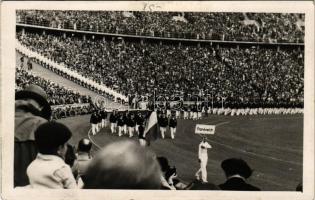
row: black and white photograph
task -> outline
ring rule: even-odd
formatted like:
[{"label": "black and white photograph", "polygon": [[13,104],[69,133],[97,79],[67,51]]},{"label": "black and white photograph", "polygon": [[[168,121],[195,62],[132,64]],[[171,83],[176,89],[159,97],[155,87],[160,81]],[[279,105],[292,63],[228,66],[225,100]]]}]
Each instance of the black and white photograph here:
[{"label": "black and white photograph", "polygon": [[298,6],[296,11],[282,9],[276,6],[275,10],[235,9],[219,9],[208,2],[210,9],[182,9],[171,4],[154,2],[137,2],[139,8],[115,7],[108,9],[102,3],[90,4],[94,8],[76,6],[69,8],[32,6],[27,7],[17,6],[11,12],[10,27],[14,27],[13,35],[3,37],[11,38],[9,43],[14,52],[11,56],[8,82],[1,82],[11,86],[7,91],[12,101],[5,109],[11,109],[10,120],[12,132],[3,132],[10,140],[10,158],[7,164],[12,172],[5,174],[12,184],[10,188],[26,195],[28,191],[47,191],[62,190],[66,191],[96,189],[100,191],[146,191],[155,190],[157,194],[162,191],[176,195],[185,190],[197,192],[218,192],[223,194],[233,191],[254,192],[259,195],[264,192],[289,192],[294,195],[314,195],[314,162],[306,165],[307,161],[313,161],[314,119],[314,63],[307,53],[313,52],[314,44],[309,44],[307,33],[314,39],[314,32],[309,32],[307,23],[315,17],[309,11]]}]

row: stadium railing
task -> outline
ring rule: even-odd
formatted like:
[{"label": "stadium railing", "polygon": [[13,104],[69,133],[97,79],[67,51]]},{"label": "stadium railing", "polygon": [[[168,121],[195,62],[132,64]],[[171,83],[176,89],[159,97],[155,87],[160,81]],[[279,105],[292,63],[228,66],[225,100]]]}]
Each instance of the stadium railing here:
[{"label": "stadium railing", "polygon": [[199,34],[186,32],[184,33],[176,32],[178,33],[166,32],[155,32],[151,31],[143,32],[145,31],[128,32],[119,30],[115,30],[115,32],[103,32],[97,29],[91,28],[78,28],[74,29],[71,25],[65,26],[52,27],[46,22],[32,22],[32,23],[21,20],[19,20],[16,24],[17,27],[27,27],[39,29],[45,29],[55,31],[61,31],[65,32],[89,34],[108,36],[122,37],[139,38],[149,39],[168,40],[178,41],[201,42],[225,43],[244,44],[254,44],[271,45],[302,46],[305,44],[298,41],[295,43],[280,41],[275,42],[271,41],[258,41],[228,40],[224,40],[224,36],[220,34],[214,33],[210,35],[201,35]]}]

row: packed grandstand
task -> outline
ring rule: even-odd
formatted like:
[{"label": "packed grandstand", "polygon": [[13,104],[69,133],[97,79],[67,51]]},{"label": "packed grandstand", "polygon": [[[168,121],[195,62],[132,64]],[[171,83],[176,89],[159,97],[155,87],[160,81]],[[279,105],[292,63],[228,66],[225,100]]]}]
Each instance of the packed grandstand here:
[{"label": "packed grandstand", "polygon": [[[109,93],[83,81],[76,80],[82,85],[94,90],[112,100],[133,105],[144,100],[153,102],[163,100],[170,101],[174,100],[207,102],[211,109],[223,107],[232,109],[247,108],[302,108],[304,92],[304,50],[302,45],[281,46],[282,42],[289,43],[303,42],[304,28],[304,15],[294,14],[238,13],[217,13],[131,12],[65,11],[18,10],[17,15],[17,24],[33,25],[41,28],[37,29],[18,28],[16,38],[21,45],[45,58],[81,75],[94,82],[117,93],[126,98],[116,98],[113,93]],[[45,32],[45,27],[63,30],[67,29],[109,33],[120,33],[134,35],[151,32],[150,36],[163,37],[158,40],[145,40],[137,38],[125,38],[118,34],[106,38],[92,34],[84,35],[74,32],[63,34],[59,31]],[[83,102],[78,94],[63,91],[66,89],[56,86],[51,88],[51,104],[68,104]],[[20,71],[18,75],[17,84],[18,88],[24,85],[26,79],[22,77],[28,74]],[[179,38],[207,39],[210,43],[200,43],[196,41],[185,43]],[[241,42],[232,44],[212,43],[213,38],[222,41]],[[48,63],[38,59],[34,55],[34,60],[53,70],[60,71],[50,67]],[[179,39],[174,42],[166,41],[162,38],[175,37]],[[183,33],[194,33],[199,36],[187,37]],[[61,74],[70,79],[74,77],[62,71]],[[241,41],[254,42],[249,45],[242,45]],[[223,22],[219,25],[213,26],[218,19]],[[48,85],[44,81],[44,89]],[[172,33],[165,35],[160,32]],[[86,96],[83,103],[87,103]],[[206,35],[210,37],[201,37]]]}]

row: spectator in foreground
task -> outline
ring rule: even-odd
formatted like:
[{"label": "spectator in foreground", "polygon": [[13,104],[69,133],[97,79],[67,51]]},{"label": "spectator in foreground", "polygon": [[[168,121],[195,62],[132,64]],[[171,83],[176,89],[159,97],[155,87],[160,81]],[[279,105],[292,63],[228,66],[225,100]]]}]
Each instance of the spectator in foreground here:
[{"label": "spectator in foreground", "polygon": [[221,164],[221,166],[225,173],[227,180],[225,183],[219,185],[219,187],[223,190],[228,190],[249,191],[260,191],[260,189],[254,186],[247,183],[246,184],[246,179],[247,179],[251,176],[253,171],[252,170],[249,166],[244,160],[235,158],[225,159]]},{"label": "spectator in foreground", "polygon": [[161,187],[162,189],[171,190],[182,190],[187,189],[187,185],[182,181],[178,178],[177,171],[175,166],[171,167],[170,166],[167,158],[166,158],[162,156],[161,157],[157,157],[157,159],[160,165],[162,171],[161,178]]},{"label": "spectator in foreground", "polygon": [[83,186],[84,179],[84,175],[89,163],[90,163],[92,158],[90,154],[91,148],[92,148],[92,144],[90,140],[85,138],[84,138],[79,141],[77,151],[77,158],[74,162],[74,163],[72,167],[72,171],[74,175],[75,176],[79,187],[82,188]]},{"label": "spectator in foreground", "polygon": [[160,189],[160,181],[161,171],[158,162],[157,162],[154,154],[146,148],[144,148],[132,141],[120,141],[108,145],[97,154],[90,164],[85,174],[84,189]]},{"label": "spectator in foreground", "polygon": [[27,174],[30,181],[30,185],[32,188],[67,189],[73,189],[77,188],[76,182],[71,170],[70,166],[65,163],[65,158],[67,150],[67,142],[72,136],[71,131],[64,125],[60,123],[54,122],[48,122],[39,126],[35,133],[35,142],[38,148],[38,154],[35,160],[28,166],[27,170]]},{"label": "spectator in foreground", "polygon": [[30,85],[24,90],[17,92],[15,96],[15,126],[14,149],[14,187],[21,186],[25,186],[29,184],[29,181],[26,172],[28,165],[36,158],[37,152],[37,148],[35,144],[34,137],[34,133],[37,128],[42,124],[46,122],[50,119],[51,113],[51,109],[49,103],[48,105],[47,96],[44,90],[40,87],[36,85]]}]

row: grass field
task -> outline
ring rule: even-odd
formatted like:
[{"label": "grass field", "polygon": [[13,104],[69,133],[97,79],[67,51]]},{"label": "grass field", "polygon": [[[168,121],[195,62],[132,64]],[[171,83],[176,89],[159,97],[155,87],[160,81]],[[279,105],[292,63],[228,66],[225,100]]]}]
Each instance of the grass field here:
[{"label": "grass field", "polygon": [[[159,139],[152,143],[150,147],[160,156],[166,156],[170,161],[172,165],[176,165],[179,177],[188,182],[193,181],[195,173],[199,167],[197,155],[198,149],[198,145],[201,139],[199,135],[194,134],[194,129],[196,124],[209,124],[214,125],[218,124],[215,135],[208,136],[209,142],[213,148],[208,152],[209,159],[207,168],[208,174],[208,181],[217,184],[224,182],[225,178],[222,170],[220,166],[221,161],[227,158],[234,157],[242,158],[248,162],[251,167],[255,170],[252,176],[248,181],[266,191],[294,191],[298,183],[302,181],[303,137],[303,115],[276,115],[254,116],[223,116],[211,115],[208,117],[197,121],[187,120],[178,120],[177,134],[175,140],[171,140],[169,132],[167,132],[167,138],[163,140]],[[76,144],[83,137],[88,137],[87,134],[90,127],[89,121],[90,115],[69,118],[59,120],[70,127],[74,134],[71,143]],[[110,142],[130,138],[124,137],[120,137],[110,134],[109,128],[103,128],[101,132],[90,138],[99,146],[104,146]],[[95,152],[98,148],[94,146],[93,151]],[[133,140],[138,139],[134,136]]]}]

